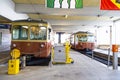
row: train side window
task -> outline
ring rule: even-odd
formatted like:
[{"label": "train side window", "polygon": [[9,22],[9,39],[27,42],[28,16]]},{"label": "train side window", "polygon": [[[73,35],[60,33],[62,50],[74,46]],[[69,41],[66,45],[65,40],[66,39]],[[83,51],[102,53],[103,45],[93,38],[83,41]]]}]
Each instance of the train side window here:
[{"label": "train side window", "polygon": [[2,32],[0,32],[0,46],[2,43]]},{"label": "train side window", "polygon": [[16,25],[15,27],[14,25],[12,32],[12,36],[13,40],[27,40],[28,38],[28,26],[26,26]]}]

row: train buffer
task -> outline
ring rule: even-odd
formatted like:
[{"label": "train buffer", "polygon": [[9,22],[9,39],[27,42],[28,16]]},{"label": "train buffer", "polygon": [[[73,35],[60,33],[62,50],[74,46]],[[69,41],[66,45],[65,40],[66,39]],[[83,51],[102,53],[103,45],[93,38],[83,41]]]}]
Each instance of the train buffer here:
[{"label": "train buffer", "polygon": [[66,63],[65,64],[73,63],[74,62],[72,58],[70,56],[70,47],[71,47],[67,41],[64,45],[61,44],[55,45],[54,49],[53,47],[52,56],[52,62],[53,64],[58,63],[59,64],[60,63],[64,63],[62,64]]}]

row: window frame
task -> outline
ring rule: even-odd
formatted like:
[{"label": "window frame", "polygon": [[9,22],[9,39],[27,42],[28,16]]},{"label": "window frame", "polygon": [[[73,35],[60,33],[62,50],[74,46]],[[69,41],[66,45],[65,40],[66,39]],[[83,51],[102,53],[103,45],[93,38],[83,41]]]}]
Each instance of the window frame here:
[{"label": "window frame", "polygon": [[[29,34],[30,32],[29,37],[30,35],[30,40],[47,40],[47,28],[46,26],[42,26],[36,25],[31,25],[30,28]],[[37,38],[39,39],[35,38],[37,39],[32,39],[31,36],[31,27],[40,27],[38,28],[43,27],[45,27],[46,29],[45,34],[46,32],[45,36],[46,37],[41,39]],[[40,35],[40,34],[39,33],[39,35]],[[43,36],[42,35],[42,37],[43,37]]]},{"label": "window frame", "polygon": [[[12,28],[12,40],[28,40],[29,36],[29,26],[27,25],[14,25]],[[21,26],[27,26],[28,28],[27,33],[27,37],[25,38],[21,36],[20,35],[20,31],[18,34],[18,39],[13,38],[14,35],[13,34],[14,29],[17,28],[21,27],[19,26],[23,27]],[[18,30],[19,30],[20,29],[18,29]],[[22,34],[21,33],[21,35],[22,35]],[[21,37],[22,37],[22,38],[21,39]],[[22,39],[23,38],[25,39]]]}]

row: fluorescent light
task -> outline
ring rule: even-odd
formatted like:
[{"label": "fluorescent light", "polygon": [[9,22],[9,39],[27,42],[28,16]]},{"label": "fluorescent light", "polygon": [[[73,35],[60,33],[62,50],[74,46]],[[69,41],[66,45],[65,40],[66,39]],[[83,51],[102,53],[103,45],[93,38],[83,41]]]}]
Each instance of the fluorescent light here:
[{"label": "fluorescent light", "polygon": [[28,26],[21,26],[24,28],[28,29]]},{"label": "fluorescent light", "polygon": [[40,29],[46,29],[46,27],[40,27]]}]

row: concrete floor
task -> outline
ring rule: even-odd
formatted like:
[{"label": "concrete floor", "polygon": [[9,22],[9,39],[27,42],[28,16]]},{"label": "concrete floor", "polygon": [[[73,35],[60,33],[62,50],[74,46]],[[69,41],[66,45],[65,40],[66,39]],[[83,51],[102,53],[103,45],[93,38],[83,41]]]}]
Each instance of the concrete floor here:
[{"label": "concrete floor", "polygon": [[74,51],[71,51],[71,56],[74,60],[74,64],[59,64],[51,66],[27,66],[25,69],[21,70],[19,74],[15,75],[8,75],[7,72],[7,66],[3,65],[4,66],[0,66],[0,80],[120,80],[120,71],[118,70],[113,70],[108,68],[104,65],[103,64],[92,59],[85,56],[84,55]]}]

